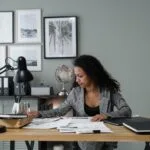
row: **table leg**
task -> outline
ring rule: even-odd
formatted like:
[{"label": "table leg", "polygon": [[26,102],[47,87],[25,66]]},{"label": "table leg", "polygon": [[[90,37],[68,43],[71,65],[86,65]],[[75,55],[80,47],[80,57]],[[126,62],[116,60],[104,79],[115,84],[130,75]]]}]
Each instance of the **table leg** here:
[{"label": "table leg", "polygon": [[15,150],[15,141],[10,141],[10,150]]},{"label": "table leg", "polygon": [[145,142],[145,149],[143,150],[150,150],[150,143],[149,142]]},{"label": "table leg", "polygon": [[39,141],[39,150],[46,150],[47,148],[47,141]]},{"label": "table leg", "polygon": [[26,145],[28,150],[33,150],[34,146],[34,141],[30,141],[32,142],[30,144],[29,141],[25,141]]}]

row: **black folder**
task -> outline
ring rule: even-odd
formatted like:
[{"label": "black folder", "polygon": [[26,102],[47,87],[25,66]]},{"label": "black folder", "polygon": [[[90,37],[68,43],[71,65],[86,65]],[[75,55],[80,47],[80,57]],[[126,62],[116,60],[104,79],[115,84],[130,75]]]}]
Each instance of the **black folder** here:
[{"label": "black folder", "polygon": [[110,118],[106,120],[104,120],[105,123],[114,124],[112,125],[122,126],[125,121],[129,119],[131,119],[131,117],[119,117],[115,118]]},{"label": "black folder", "polygon": [[129,119],[124,122],[123,123],[124,126],[133,131],[137,133],[150,133],[150,118],[140,117],[136,117]]},{"label": "black folder", "polygon": [[132,117],[128,118],[124,117],[116,118],[111,118],[107,120],[106,120],[103,122],[109,123],[115,125],[123,125],[129,129],[137,133],[150,133],[150,118],[143,117],[139,116],[135,117]]}]

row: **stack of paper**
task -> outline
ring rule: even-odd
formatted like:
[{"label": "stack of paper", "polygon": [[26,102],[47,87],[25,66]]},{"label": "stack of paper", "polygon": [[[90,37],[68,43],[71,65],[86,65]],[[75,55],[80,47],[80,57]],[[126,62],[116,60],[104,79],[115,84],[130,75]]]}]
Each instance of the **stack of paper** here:
[{"label": "stack of paper", "polygon": [[72,119],[68,125],[63,127],[61,126],[58,128],[60,132],[69,132],[84,133],[93,133],[97,132],[98,133],[103,132],[107,133],[108,132],[113,132],[102,122],[91,122],[91,118],[72,118]]},{"label": "stack of paper", "polygon": [[113,132],[102,122],[93,122],[91,121],[91,117],[61,117],[57,118],[53,118],[39,119],[35,119],[27,126],[25,128],[43,129],[47,129],[54,128],[58,129],[61,132],[74,132],[79,134],[80,133],[95,133],[106,132],[104,133]]}]

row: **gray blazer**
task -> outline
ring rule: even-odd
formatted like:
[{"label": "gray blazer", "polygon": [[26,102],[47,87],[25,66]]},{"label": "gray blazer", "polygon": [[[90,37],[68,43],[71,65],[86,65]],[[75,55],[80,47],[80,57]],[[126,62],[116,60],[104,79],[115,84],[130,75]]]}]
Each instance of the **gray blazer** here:
[{"label": "gray blazer", "polygon": [[[42,111],[40,111],[41,116],[43,117],[47,117],[62,116],[72,109],[74,110],[76,116],[89,116],[85,113],[84,106],[84,89],[80,87],[75,87],[77,88],[73,88],[65,101],[63,102],[59,108],[50,110]],[[125,116],[127,117],[131,116],[132,112],[130,108],[120,93],[115,93],[111,95],[109,91],[101,91],[101,96],[100,100],[101,100],[99,108],[101,113],[105,114],[111,117],[121,117]],[[113,149],[114,143],[112,142],[107,143],[101,142],[78,142],[79,145],[82,150],[100,150],[104,149],[104,144],[107,145],[108,149]],[[112,105],[116,107],[115,111],[112,111],[111,109],[111,105]],[[111,101],[110,99],[111,97]]]},{"label": "gray blazer", "polygon": [[[77,88],[73,88],[72,90],[65,101],[62,103],[58,109],[53,109],[44,111],[40,111],[41,116],[45,118],[46,117],[62,116],[66,114],[69,110],[73,109],[77,117],[78,116],[87,116],[87,115],[84,110],[84,89],[79,87],[75,87]],[[131,116],[131,110],[130,108],[120,93],[116,93],[111,96],[109,91],[102,91],[101,94],[101,100],[99,108],[100,109],[100,113],[106,114],[111,117],[120,117],[127,116],[125,117]],[[111,111],[111,103],[116,107],[116,111]],[[112,97],[111,101],[110,102],[110,97]]]}]

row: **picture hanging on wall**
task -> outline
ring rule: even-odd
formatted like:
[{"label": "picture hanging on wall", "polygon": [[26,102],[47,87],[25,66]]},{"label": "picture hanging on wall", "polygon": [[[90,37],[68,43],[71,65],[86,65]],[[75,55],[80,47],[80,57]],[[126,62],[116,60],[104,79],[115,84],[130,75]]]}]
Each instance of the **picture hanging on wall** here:
[{"label": "picture hanging on wall", "polygon": [[41,41],[41,10],[39,9],[26,9],[24,10],[17,10],[16,13],[16,42],[21,43],[40,43]]},{"label": "picture hanging on wall", "polygon": [[44,57],[45,59],[54,58],[72,58],[77,56],[77,17],[73,16],[64,16],[62,17],[44,17]]},{"label": "picture hanging on wall", "polygon": [[0,14],[0,44],[2,43],[6,44],[4,43],[13,43],[13,35],[14,27],[13,29],[14,25],[13,27],[14,20],[14,16],[12,11],[4,11],[6,12],[2,11],[4,12],[1,11]]},{"label": "picture hanging on wall", "polygon": [[[5,65],[6,51],[6,46],[2,45],[0,45],[0,68],[4,67]],[[0,72],[0,76],[5,76],[6,74],[6,72],[2,73],[5,69],[1,69]]]},{"label": "picture hanging on wall", "polygon": [[[12,57],[11,58],[17,61],[18,57],[21,56],[25,57],[26,59],[27,64],[27,68],[31,71],[41,71],[41,45],[11,45],[9,46],[8,47],[8,57]],[[14,62],[11,63],[11,64],[13,67],[17,67],[17,64]]]}]

